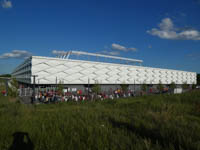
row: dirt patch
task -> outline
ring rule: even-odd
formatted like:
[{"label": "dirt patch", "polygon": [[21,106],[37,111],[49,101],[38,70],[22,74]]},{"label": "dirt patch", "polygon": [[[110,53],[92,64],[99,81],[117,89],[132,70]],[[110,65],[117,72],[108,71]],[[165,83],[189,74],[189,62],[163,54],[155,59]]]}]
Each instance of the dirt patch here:
[{"label": "dirt patch", "polygon": [[17,100],[17,98],[13,98],[11,97],[7,100],[10,102],[16,102]]}]

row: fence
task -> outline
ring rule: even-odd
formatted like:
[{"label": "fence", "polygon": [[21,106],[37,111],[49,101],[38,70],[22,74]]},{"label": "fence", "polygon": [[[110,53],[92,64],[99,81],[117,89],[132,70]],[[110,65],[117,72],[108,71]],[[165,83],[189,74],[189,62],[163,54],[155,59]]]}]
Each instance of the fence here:
[{"label": "fence", "polygon": [[[32,96],[33,92],[33,89],[31,88],[20,88],[19,91],[19,96],[23,97],[24,96]],[[51,90],[55,91],[55,88],[49,87],[51,88],[35,88],[35,94],[38,94],[40,92],[44,92],[53,91]]]},{"label": "fence", "polygon": [[20,88],[19,91],[19,96],[23,97],[24,96],[32,96],[33,90],[30,88]]}]

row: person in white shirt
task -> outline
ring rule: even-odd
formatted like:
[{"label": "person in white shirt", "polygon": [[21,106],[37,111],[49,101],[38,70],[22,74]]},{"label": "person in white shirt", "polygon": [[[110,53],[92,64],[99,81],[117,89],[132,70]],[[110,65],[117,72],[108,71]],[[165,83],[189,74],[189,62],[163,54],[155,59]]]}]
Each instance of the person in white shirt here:
[{"label": "person in white shirt", "polygon": [[78,102],[78,98],[79,97],[75,96],[75,101]]}]

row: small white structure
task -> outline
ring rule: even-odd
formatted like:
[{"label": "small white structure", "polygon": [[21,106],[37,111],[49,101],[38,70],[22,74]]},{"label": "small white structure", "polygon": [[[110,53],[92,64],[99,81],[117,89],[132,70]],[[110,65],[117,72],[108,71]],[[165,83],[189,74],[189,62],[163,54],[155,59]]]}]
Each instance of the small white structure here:
[{"label": "small white structure", "polygon": [[181,94],[183,90],[181,89],[183,88],[175,88],[174,90],[174,94]]}]

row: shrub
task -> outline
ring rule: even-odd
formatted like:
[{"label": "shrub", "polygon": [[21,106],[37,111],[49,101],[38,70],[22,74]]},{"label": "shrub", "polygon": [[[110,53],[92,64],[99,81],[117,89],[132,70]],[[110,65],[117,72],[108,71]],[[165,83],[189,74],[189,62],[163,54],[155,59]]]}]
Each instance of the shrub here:
[{"label": "shrub", "polygon": [[17,97],[18,95],[18,91],[19,85],[16,79],[17,78],[12,78],[12,80],[10,82],[10,88],[8,85],[8,95],[12,97]]},{"label": "shrub", "polygon": [[57,87],[57,88],[59,94],[63,94],[63,92],[64,86],[62,81],[59,81],[59,83]]},{"label": "shrub", "polygon": [[188,89],[189,87],[189,86],[185,81],[182,86],[183,89]]},{"label": "shrub", "polygon": [[164,87],[161,81],[160,81],[158,85],[157,86],[157,90],[161,93],[162,92]]},{"label": "shrub", "polygon": [[176,88],[176,84],[173,82],[172,82],[169,87],[172,91],[173,90]]},{"label": "shrub", "polygon": [[142,84],[141,86],[141,90],[144,92],[148,91],[147,90],[147,85],[146,84]]},{"label": "shrub", "polygon": [[96,94],[99,94],[101,90],[100,83],[99,85],[98,81],[95,81],[95,83],[92,87],[92,91]]},{"label": "shrub", "polygon": [[127,92],[128,88],[129,85],[128,85],[124,83],[125,84],[121,84],[120,86],[123,92]]}]

